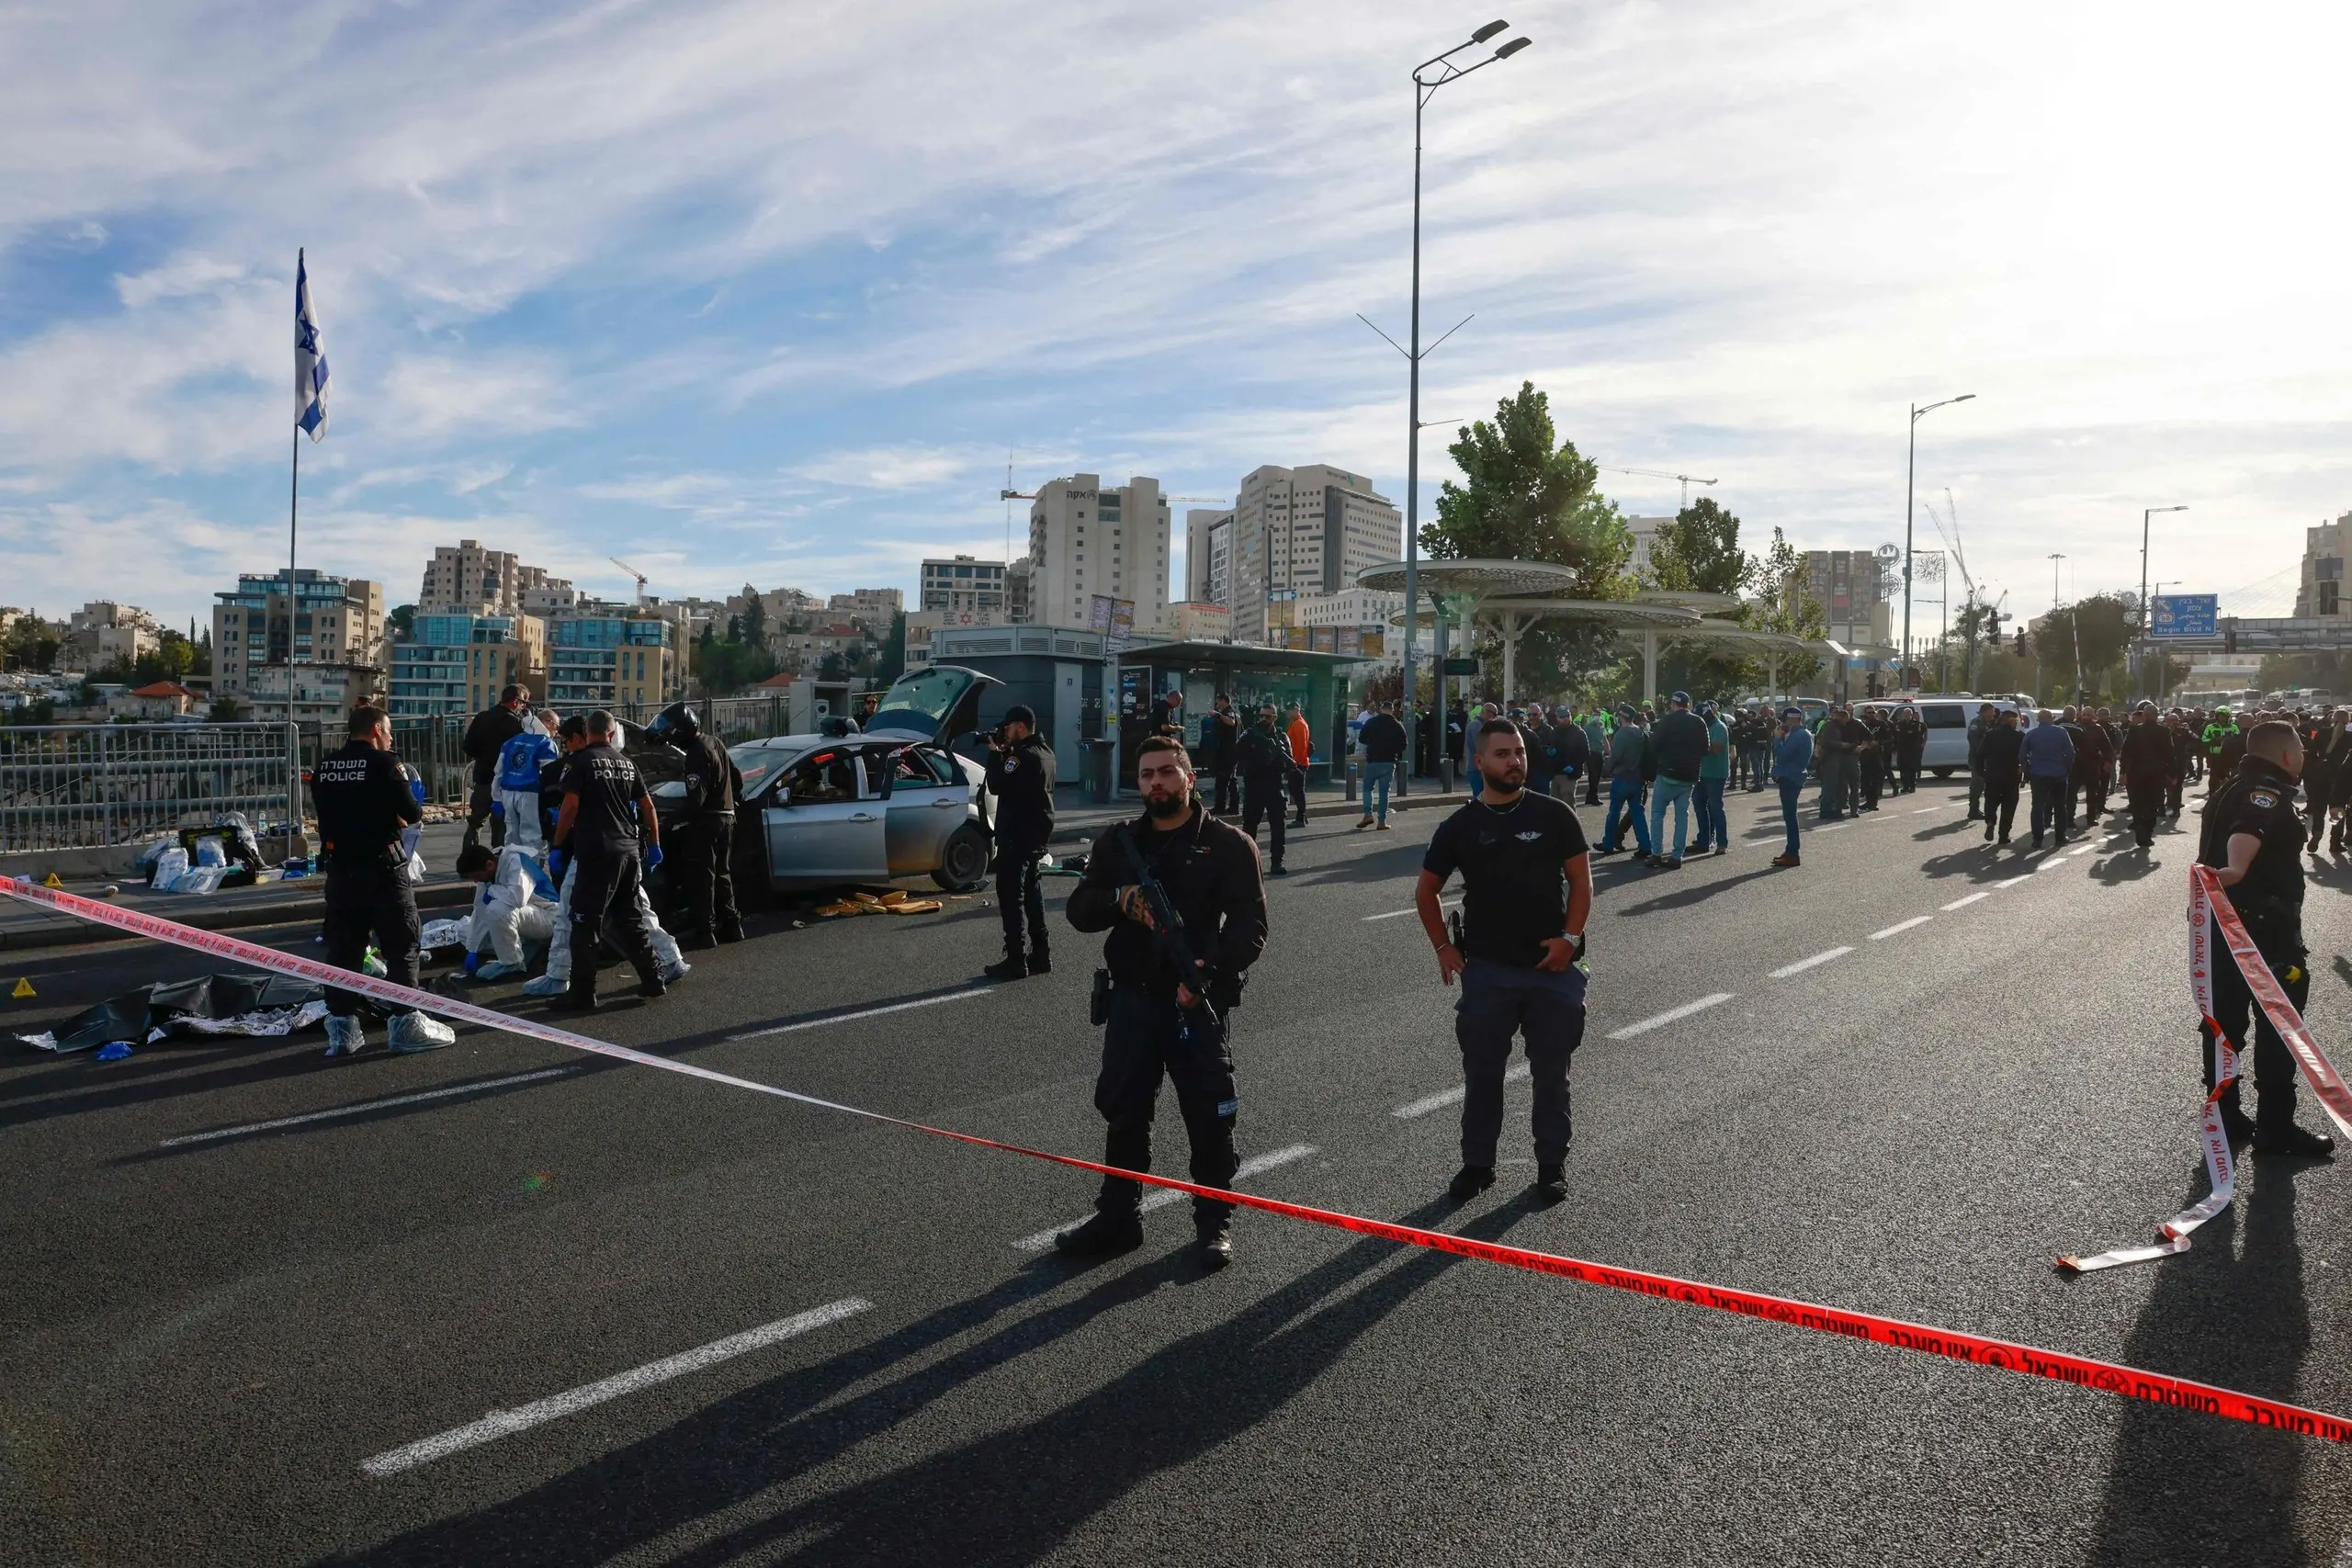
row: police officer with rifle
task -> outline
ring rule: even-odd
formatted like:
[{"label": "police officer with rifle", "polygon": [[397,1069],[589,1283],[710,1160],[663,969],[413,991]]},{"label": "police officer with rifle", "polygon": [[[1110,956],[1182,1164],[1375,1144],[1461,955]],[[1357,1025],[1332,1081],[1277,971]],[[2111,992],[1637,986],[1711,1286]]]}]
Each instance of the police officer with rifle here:
[{"label": "police officer with rifle", "polygon": [[[1190,1179],[1204,1186],[1228,1189],[1238,1164],[1232,1134],[1238,1107],[1228,1025],[1248,970],[1263,950],[1267,929],[1264,892],[1254,845],[1237,829],[1206,813],[1193,789],[1193,770],[1183,745],[1172,737],[1154,735],[1138,747],[1137,784],[1147,807],[1140,819],[1115,825],[1098,839],[1067,912],[1080,932],[1106,931],[1103,969],[1096,973],[1094,1021],[1106,1026],[1094,1103],[1108,1122],[1103,1164],[1121,1169],[1150,1170],[1152,1124],[1161,1077],[1171,1078],[1191,1144]],[[1064,1254],[1098,1257],[1128,1251],[1142,1244],[1137,1182],[1106,1176],[1091,1218],[1057,1239]],[[1220,1269],[1231,1260],[1229,1204],[1194,1198],[1197,1252],[1204,1268]]]}]

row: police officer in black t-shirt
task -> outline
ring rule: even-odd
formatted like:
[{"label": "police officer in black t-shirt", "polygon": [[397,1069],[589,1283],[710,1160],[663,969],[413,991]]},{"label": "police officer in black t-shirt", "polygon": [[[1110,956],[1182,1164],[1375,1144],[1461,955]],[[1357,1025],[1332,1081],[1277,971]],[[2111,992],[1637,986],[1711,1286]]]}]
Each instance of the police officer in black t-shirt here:
[{"label": "police officer in black t-shirt", "polygon": [[[1098,839],[1067,910],[1079,931],[1108,931],[1102,953],[1110,988],[1095,1104],[1107,1122],[1104,1166],[1144,1171],[1151,1168],[1151,1129],[1161,1077],[1170,1079],[1191,1144],[1190,1179],[1199,1185],[1228,1190],[1238,1164],[1232,1135],[1238,1104],[1228,1025],[1247,971],[1261,953],[1268,931],[1264,891],[1253,843],[1202,808],[1189,756],[1175,738],[1154,735],[1138,746],[1136,778],[1147,809],[1141,819],[1114,825]],[[1092,1218],[1056,1239],[1061,1252],[1101,1257],[1129,1250],[1141,1244],[1138,1183],[1105,1176]],[[1200,1260],[1213,1269],[1230,1262],[1229,1204],[1195,1197],[1193,1213]],[[1182,932],[1162,932],[1142,887],[1146,867],[1182,924]]]},{"label": "police officer in black t-shirt", "polygon": [[1027,705],[1014,704],[1007,709],[1002,723],[989,739],[985,787],[996,799],[993,819],[996,846],[997,894],[1004,942],[1004,959],[982,971],[990,979],[1007,981],[1050,972],[1050,948],[1040,879],[1041,861],[1055,827],[1056,756],[1036,731],[1036,715]]},{"label": "police officer in black t-shirt", "polygon": [[[2271,721],[2256,724],[2245,739],[2245,757],[2204,814],[2199,862],[2212,868],[2265,962],[2299,1012],[2308,1000],[2309,976],[2301,927],[2303,827],[2292,802],[2303,762],[2302,746],[2291,725]],[[2295,1124],[2294,1060],[2222,942],[2217,920],[2211,932],[2213,1006],[2217,1021],[2235,1049],[2243,1054],[2250,1013],[2255,1029],[2254,1075],[2258,1095],[2256,1117],[2249,1127],[2235,1083],[2223,1092],[2221,1113],[2233,1145],[2251,1141],[2258,1154],[2332,1158],[2334,1139]],[[2205,1082],[2210,1092],[2215,1077],[2210,1032],[2199,1028],[2205,1041]]]},{"label": "police officer in black t-shirt", "polygon": [[676,886],[680,947],[703,950],[742,940],[744,934],[734,897],[731,866],[737,805],[741,790],[741,774],[721,740],[705,734],[693,705],[682,702],[666,706],[649,728],[651,734],[684,753],[687,807],[664,856]]},{"label": "police officer in black t-shirt", "polygon": [[[1533,1080],[1532,1122],[1539,1195],[1550,1202],[1566,1198],[1565,1161],[1571,1134],[1568,1079],[1570,1055],[1581,1040],[1585,1019],[1584,929],[1593,901],[1589,843],[1569,805],[1526,790],[1525,745],[1517,725],[1491,718],[1477,730],[1476,763],[1485,784],[1481,798],[1459,809],[1436,830],[1417,885],[1416,902],[1446,985],[1462,982],[1456,1025],[1465,1082],[1461,1140],[1463,1166],[1448,1190],[1460,1202],[1492,1186],[1502,1113],[1502,1083],[1514,1033],[1523,1035]],[[1457,870],[1465,883],[1459,946],[1441,914],[1441,890]]]},{"label": "police officer in black t-shirt", "polygon": [[641,843],[645,869],[662,863],[659,825],[652,800],[633,764],[609,743],[614,721],[608,713],[599,709],[585,716],[586,745],[565,759],[560,782],[562,797],[548,868],[560,886],[564,861],[571,862],[570,991],[552,1006],[564,1010],[592,1011],[596,1008],[595,977],[605,919],[610,913],[617,942],[640,977],[639,995],[651,999],[665,993],[639,895]]},{"label": "police officer in black t-shirt", "polygon": [[[390,721],[383,710],[365,704],[351,710],[345,746],[321,758],[312,773],[312,795],[318,817],[326,882],[322,934],[325,962],[344,970],[360,972],[372,937],[392,983],[412,987],[417,983],[422,927],[408,874],[401,830],[422,819],[421,788],[413,785],[393,754]],[[454,1042],[452,1029],[414,1010],[390,1009],[389,1048],[397,1053],[430,1050]],[[331,987],[326,994],[329,1057],[353,1055],[366,1043],[356,993]]]}]

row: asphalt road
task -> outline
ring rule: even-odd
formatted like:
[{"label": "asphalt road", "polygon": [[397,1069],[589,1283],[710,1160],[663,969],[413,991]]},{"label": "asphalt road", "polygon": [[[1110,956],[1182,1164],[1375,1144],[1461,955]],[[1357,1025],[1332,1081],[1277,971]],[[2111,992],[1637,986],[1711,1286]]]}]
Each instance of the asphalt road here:
[{"label": "asphalt road", "polygon": [[[1088,1269],[1018,1244],[1087,1211],[1091,1182],[1058,1168],[492,1032],[439,1054],[325,1062],[317,1038],[153,1048],[118,1066],[0,1052],[0,1538],[11,1564],[361,1563],[2352,1563],[2352,1463],[2315,1440],[1244,1214],[1232,1269],[1199,1275],[1181,1205],[1153,1213],[1144,1251]],[[1459,1210],[1442,1197],[1456,1161],[1450,1004],[1407,903],[1431,814],[1380,836],[1317,824],[1271,891],[1273,936],[1237,1023],[1247,1186],[1305,1202],[1985,1333],[2352,1413],[2346,1295],[2352,1171],[2260,1161],[2185,1257],[2086,1279],[2053,1274],[2052,1256],[2137,1241],[2201,1190],[2191,1124],[2197,1089],[2181,917],[2195,816],[2145,857],[2102,833],[2053,858],[1984,848],[1948,785],[1808,840],[1802,869],[1772,872],[1763,795],[1734,797],[1735,852],[1664,874],[1605,862],[1566,1203],[1530,1201],[1523,1082],[1510,1089],[1501,1183]],[[600,1014],[602,1037],[831,1099],[1047,1148],[1095,1155],[1088,944],[1068,936],[1052,976],[988,988],[996,911],[973,899],[936,917],[757,928],[658,1002]],[[14,1031],[198,960],[116,945],[21,962],[40,997],[0,1014]],[[2344,869],[2312,890],[2312,1021],[2324,1041],[2352,1039]]]}]

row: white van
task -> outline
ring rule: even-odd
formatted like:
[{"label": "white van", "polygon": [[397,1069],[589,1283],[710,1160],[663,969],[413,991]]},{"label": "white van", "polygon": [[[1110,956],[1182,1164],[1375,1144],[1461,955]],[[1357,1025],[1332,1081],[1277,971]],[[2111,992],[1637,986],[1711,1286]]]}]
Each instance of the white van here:
[{"label": "white van", "polygon": [[1869,711],[1890,716],[1903,706],[1917,709],[1927,728],[1922,758],[1921,769],[1942,780],[1969,768],[1967,727],[1982,705],[1989,703],[1998,711],[2018,711],[2024,715],[2023,727],[2031,728],[2035,710],[2015,699],[1999,697],[1943,697],[1931,695],[1912,699],[1883,699],[1854,704],[1858,716]]}]

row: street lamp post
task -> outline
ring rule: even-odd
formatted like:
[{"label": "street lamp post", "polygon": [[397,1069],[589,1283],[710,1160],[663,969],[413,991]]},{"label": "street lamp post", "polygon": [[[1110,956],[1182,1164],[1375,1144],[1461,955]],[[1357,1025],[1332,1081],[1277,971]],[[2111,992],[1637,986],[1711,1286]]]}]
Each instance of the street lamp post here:
[{"label": "street lamp post", "polygon": [[[2158,690],[2155,697],[2161,705],[2166,697],[2168,687],[2168,655],[2160,654],[2156,660],[2158,668]],[[2161,596],[2163,588],[2168,581],[2175,586],[2182,585],[2187,580],[2159,580],[2152,585],[2155,595]]]},{"label": "street lamp post", "polygon": [[2151,608],[2148,597],[2148,571],[2151,518],[2157,512],[2180,512],[2189,509],[2186,504],[2143,509],[2143,525],[2139,613],[2139,650],[2142,678],[2144,684],[2144,665],[2152,629]]},{"label": "street lamp post", "polygon": [[1975,394],[1964,394],[1924,406],[1910,404],[1908,455],[1906,464],[1906,506],[1904,575],[1905,602],[1898,681],[1899,688],[1905,684],[1910,656],[1914,493],[1916,475],[1916,428],[1920,417],[1937,408],[1973,400]]},{"label": "street lamp post", "polygon": [[[1504,43],[1491,55],[1464,67],[1454,57],[1506,30],[1507,22],[1499,18],[1478,28],[1466,41],[1417,66],[1412,73],[1416,93],[1412,239],[1408,415],[1408,452],[1406,521],[1406,610],[1401,694],[1409,709],[1418,700],[1416,675],[1416,624],[1418,616],[1418,445],[1421,423],[1419,410],[1419,378],[1422,352],[1419,336],[1422,125],[1425,107],[1438,87],[1523,50],[1531,41],[1523,36]],[[1441,671],[1439,713],[1442,715]],[[1442,717],[1438,734],[1442,741]]]}]

